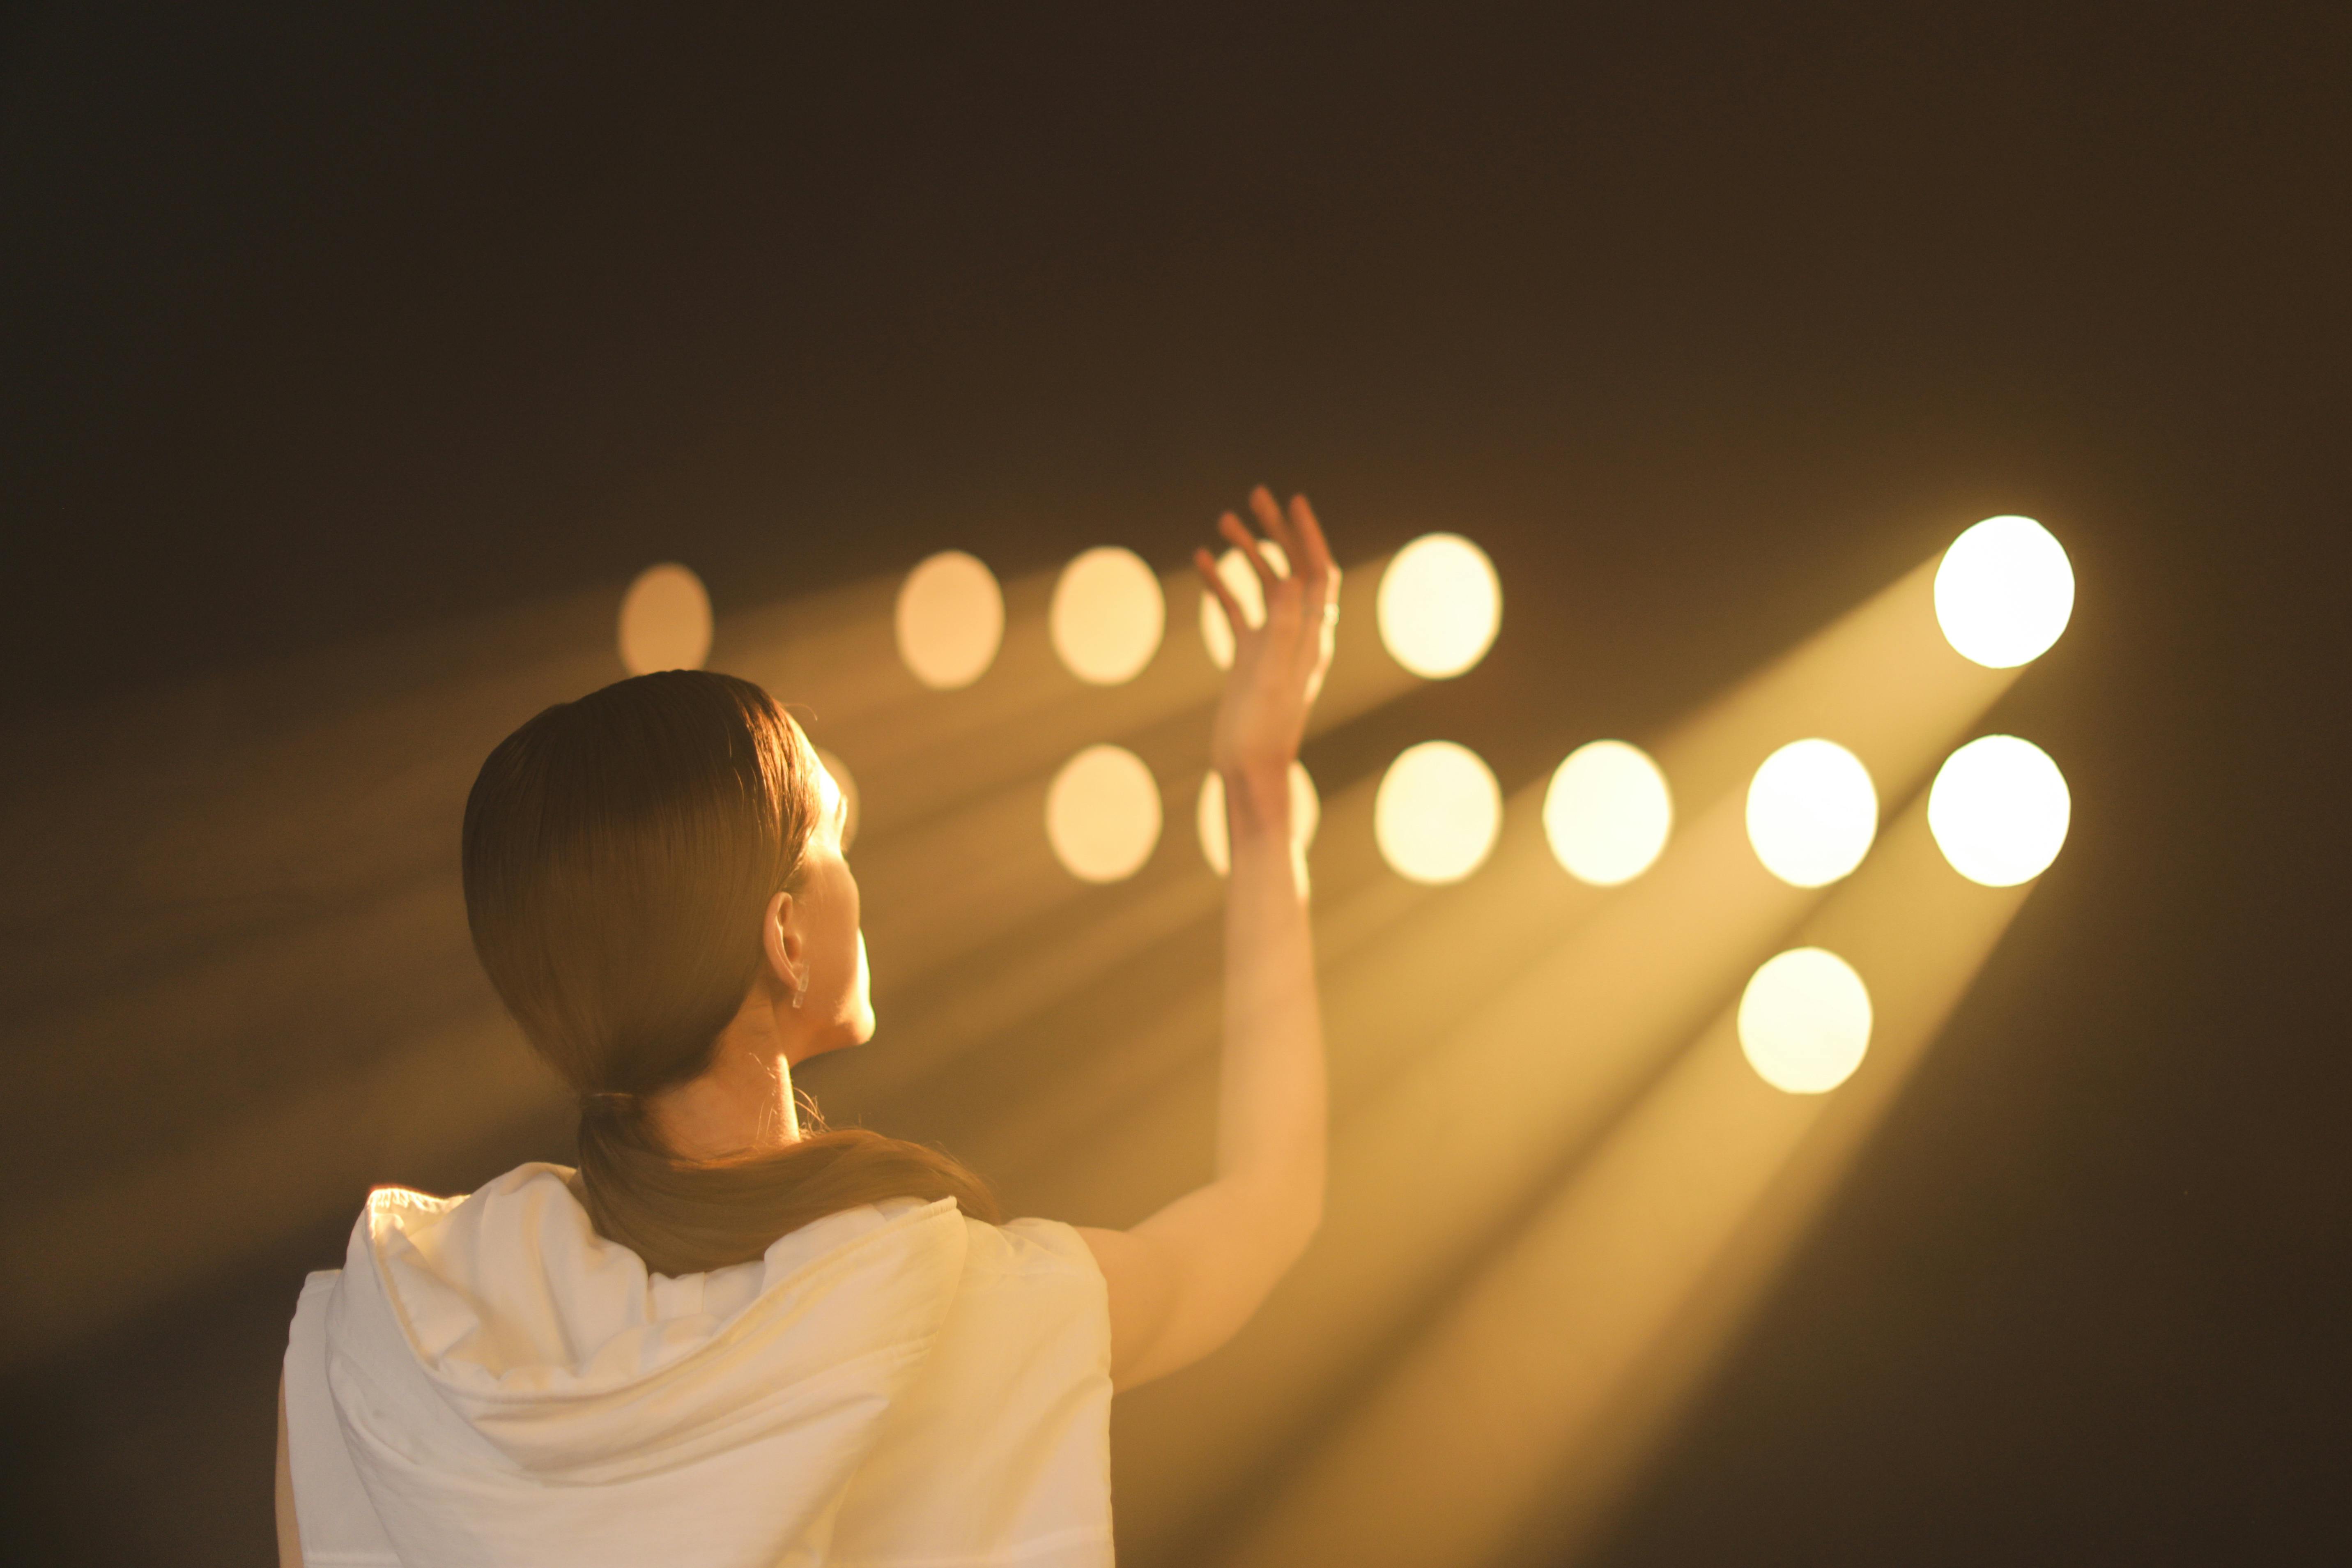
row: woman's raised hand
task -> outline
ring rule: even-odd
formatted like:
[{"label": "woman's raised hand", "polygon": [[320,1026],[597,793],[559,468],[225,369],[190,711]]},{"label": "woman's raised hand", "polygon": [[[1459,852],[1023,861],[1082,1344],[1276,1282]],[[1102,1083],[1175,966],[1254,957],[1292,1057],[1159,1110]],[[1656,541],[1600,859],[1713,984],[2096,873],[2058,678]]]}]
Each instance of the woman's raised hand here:
[{"label": "woman's raised hand", "polygon": [[1248,557],[1266,603],[1264,622],[1252,628],[1205,550],[1194,561],[1234,632],[1234,656],[1213,724],[1213,763],[1224,779],[1230,850],[1215,1178],[1125,1232],[1081,1229],[1108,1281],[1113,1387],[1130,1387],[1194,1362],[1233,1336],[1300,1254],[1319,1223],[1326,1181],[1327,1085],[1304,862],[1289,829],[1289,770],[1333,652],[1339,576],[1314,514],[1302,496],[1283,510],[1262,486],[1249,499],[1264,540],[1279,546],[1288,570],[1276,571],[1258,536],[1233,512],[1221,518],[1220,531]]},{"label": "woman's raised hand", "polygon": [[1193,563],[1221,605],[1234,636],[1234,656],[1212,731],[1212,767],[1230,780],[1278,781],[1300,749],[1307,713],[1320,688],[1334,649],[1339,576],[1314,513],[1304,496],[1293,496],[1286,513],[1262,485],[1252,491],[1248,503],[1265,536],[1280,547],[1289,569],[1278,572],[1261,548],[1259,538],[1231,510],[1220,518],[1220,532],[1243,552],[1260,581],[1266,612],[1262,626],[1251,627],[1207,549],[1197,550]]}]

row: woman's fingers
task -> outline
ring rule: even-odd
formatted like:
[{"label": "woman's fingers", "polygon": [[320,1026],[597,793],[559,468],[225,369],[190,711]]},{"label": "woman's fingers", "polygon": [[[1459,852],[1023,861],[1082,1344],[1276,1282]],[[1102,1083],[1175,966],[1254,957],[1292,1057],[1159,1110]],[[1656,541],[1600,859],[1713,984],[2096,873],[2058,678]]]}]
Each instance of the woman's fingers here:
[{"label": "woman's fingers", "polygon": [[1273,586],[1283,579],[1275,574],[1260,551],[1257,539],[1234,512],[1226,511],[1220,519],[1220,530],[1227,539],[1242,551],[1270,596]]},{"label": "woman's fingers", "polygon": [[1334,566],[1327,542],[1309,502],[1303,493],[1293,496],[1289,510],[1289,521],[1298,547],[1293,553],[1293,559],[1308,574],[1329,573]]},{"label": "woman's fingers", "polygon": [[1249,504],[1265,535],[1281,548],[1288,566],[1287,575],[1297,575],[1303,563],[1298,540],[1293,532],[1274,496],[1265,485],[1254,487],[1249,498]]},{"label": "woman's fingers", "polygon": [[[1244,619],[1237,601],[1205,550],[1196,553],[1195,564],[1238,637],[1258,630],[1282,633],[1276,639],[1286,649],[1316,663],[1328,655],[1329,623],[1336,612],[1337,570],[1313,510],[1303,495],[1294,496],[1286,510],[1263,484],[1253,489],[1248,504],[1267,538],[1284,552],[1286,570],[1278,570],[1269,560],[1258,536],[1232,510],[1220,515],[1218,528],[1223,537],[1242,552],[1260,582],[1265,607],[1264,626],[1255,628]],[[1296,632],[1308,631],[1308,641],[1291,650]]]},{"label": "woman's fingers", "polygon": [[1205,548],[1196,549],[1193,563],[1208,591],[1220,605],[1236,641],[1248,634],[1250,627],[1236,600],[1218,570],[1214,560]]}]

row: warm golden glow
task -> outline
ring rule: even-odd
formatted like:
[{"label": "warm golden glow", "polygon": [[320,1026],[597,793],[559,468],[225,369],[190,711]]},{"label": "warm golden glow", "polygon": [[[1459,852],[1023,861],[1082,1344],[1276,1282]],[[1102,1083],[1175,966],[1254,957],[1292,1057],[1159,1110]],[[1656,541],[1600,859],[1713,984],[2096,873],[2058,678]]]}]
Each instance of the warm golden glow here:
[{"label": "warm golden glow", "polygon": [[924,685],[940,689],[961,689],[978,679],[992,663],[1002,640],[1004,620],[1003,600],[997,581],[983,563],[964,552],[951,551],[934,554],[917,566],[905,580],[896,603],[895,627],[899,654],[908,668]]},{"label": "warm golden glow", "polygon": [[1742,1050],[1759,1075],[1774,1087],[1790,1094],[1822,1094],[1845,1081],[1859,1066],[1867,1049],[1872,1027],[1872,1006],[1867,989],[1851,964],[1823,948],[1807,947],[1783,952],[1761,965],[1748,982],[1738,1009],[1737,1028]]},{"label": "warm golden glow", "polygon": [[859,823],[859,798],[856,780],[836,754],[820,748],[816,754],[826,778],[831,781],[833,792],[824,802],[828,809],[836,797],[842,803],[844,816],[840,847],[846,852],[854,840]]},{"label": "warm golden glow", "polygon": [[1747,800],[1747,826],[1750,843],[1765,867],[1782,880],[1801,888],[1821,887],[1838,880],[1854,870],[1869,849],[1876,833],[1877,800],[1868,772],[1852,752],[1830,741],[1816,738],[1793,742],[1772,753],[1753,775]]},{"label": "warm golden glow", "polygon": [[[1199,794],[1196,811],[1198,834],[1204,858],[1219,876],[1229,874],[1230,850],[1223,776],[1213,772],[1206,775]],[[1320,805],[1318,794],[1304,764],[1293,761],[1288,773],[1291,838],[1294,853],[1303,856],[1312,844],[1319,824]]]},{"label": "warm golden glow", "polygon": [[1940,769],[1930,792],[1927,816],[1933,835],[1949,864],[1969,880],[1990,887],[2011,887],[2039,876],[2054,859],[2067,834],[2071,809],[2070,793],[2056,763],[2038,747],[2012,735],[1984,736],[1956,750]]},{"label": "warm golden glow", "polygon": [[1935,582],[1936,617],[1952,647],[1970,660],[1989,668],[2008,668],[2031,661],[2054,644],[2069,622],[2075,586],[2068,557],[2057,541],[2037,521],[2018,515],[1987,518],[1963,532],[1946,552]]},{"label": "warm golden glow", "polygon": [[[1567,964],[1485,970],[1483,950],[1508,947],[1507,924],[1459,943],[1465,920],[1508,915],[1488,903],[1528,863],[1506,848],[1491,871],[1386,940],[1338,962],[1326,983],[1335,1071],[1331,1203],[1315,1244],[1243,1338],[1202,1366],[1182,1418],[1134,1422],[1127,1454],[1151,1461],[1122,1503],[1131,1534],[1155,1539],[1223,1503],[1244,1521],[1213,1559],[1223,1568],[1283,1568],[1301,1563],[1462,1568],[1508,1562],[1584,1563],[1637,1476],[1715,1371],[2021,901],[2024,890],[1987,891],[1945,872],[1919,807],[1890,823],[1869,863],[1787,944],[1829,948],[1870,978],[1868,1064],[1832,1094],[1785,1094],[1758,1075],[1738,1042],[1738,992],[1796,905],[1769,878],[1724,874],[1746,855],[1738,796],[1688,816],[1658,867],[1616,897],[1590,900],[1547,864],[1532,868],[1593,912],[1566,943]],[[1465,1268],[1448,1244],[1469,1216],[1509,1215],[1508,1230]],[[1416,1004],[1433,972],[1457,974],[1439,1026]]]},{"label": "warm golden glow", "polygon": [[1420,536],[1399,552],[1383,572],[1377,600],[1377,616],[1383,644],[1401,666],[1429,679],[1456,677],[1478,664],[1498,631],[1501,610],[1500,581],[1484,551],[1460,535],[1441,532]]},{"label": "warm golden glow", "polygon": [[1046,810],[1047,835],[1056,858],[1075,876],[1090,882],[1114,882],[1132,875],[1150,858],[1161,828],[1160,794],[1148,767],[1132,752],[1112,744],[1097,744],[1081,751],[1061,768],[1050,786]]},{"label": "warm golden glow", "polygon": [[1543,823],[1552,853],[1565,869],[1582,881],[1600,886],[1617,886],[1643,874],[1663,851],[1671,832],[1673,813],[1670,792],[1664,773],[1644,752],[1622,741],[1607,740],[1592,742],[1572,752],[1555,772],[1544,799]]},{"label": "warm golden glow", "polygon": [[1080,553],[1065,567],[1056,583],[1049,616],[1051,641],[1063,664],[1082,680],[1097,685],[1118,685],[1131,679],[1144,668],[1160,647],[1164,628],[1164,600],[1158,579],[1142,559],[1128,549],[1105,545]]},{"label": "warm golden glow", "polygon": [[1455,742],[1432,740],[1407,749],[1391,764],[1379,785],[1374,806],[1375,838],[1382,857],[1393,870],[1412,880],[1432,884],[1452,883],[1466,878],[1485,861],[1495,843],[1501,824],[1502,802],[1496,776],[1477,754]]},{"label": "warm golden glow", "polygon": [[[1234,595],[1250,627],[1263,625],[1265,617],[1264,592],[1254,570],[1238,546],[1227,549],[1218,561],[1218,574]],[[1234,654],[1234,640],[1222,606],[1204,590],[1202,595],[1200,616],[1202,637],[1212,660],[1220,669],[1230,668]],[[1287,572],[1287,559],[1278,543],[1262,539],[1257,546],[1270,566],[1279,573]]]},{"label": "warm golden glow", "polygon": [[633,676],[659,670],[700,668],[708,656],[713,635],[712,611],[705,586],[695,572],[673,562],[648,567],[632,582],[622,602],[618,623],[618,647],[623,664]]}]

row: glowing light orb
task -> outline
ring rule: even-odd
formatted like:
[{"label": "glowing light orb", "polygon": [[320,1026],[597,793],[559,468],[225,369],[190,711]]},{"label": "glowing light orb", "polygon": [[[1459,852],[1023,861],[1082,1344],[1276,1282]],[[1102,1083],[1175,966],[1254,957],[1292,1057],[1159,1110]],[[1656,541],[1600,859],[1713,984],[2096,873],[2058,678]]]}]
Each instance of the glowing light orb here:
[{"label": "glowing light orb", "polygon": [[1782,952],[1759,967],[1745,989],[1737,1014],[1737,1028],[1743,1052],[1757,1073],[1773,1087],[1792,1094],[1822,1094],[1845,1081],[1862,1063],[1869,1042],[1874,1016],[1867,988],[1851,964],[1825,949],[1808,947]]},{"label": "glowing light orb", "polygon": [[2065,550],[2037,521],[2021,516],[1998,516],[1982,521],[1964,531],[1946,552],[1934,582],[1937,619],[1953,648],[1976,663],[1994,668],[2012,668],[2032,660],[2053,645],[2068,624],[2074,597],[2074,580]]},{"label": "glowing light orb", "polygon": [[1137,554],[1121,547],[1107,546],[1087,550],[1071,561],[1058,577],[1048,616],[1053,646],[1065,666],[1082,680],[1097,685],[1117,685],[1131,679],[1148,665],[1161,642],[1166,615],[1159,578]]},{"label": "glowing light orb", "polygon": [[1002,641],[1004,619],[1003,599],[997,581],[985,564],[965,552],[950,551],[931,555],[908,574],[896,600],[895,628],[898,651],[908,669],[925,685],[939,689],[959,689],[975,682],[992,664]]},{"label": "glowing light orb", "polygon": [[1579,879],[1598,886],[1616,886],[1638,877],[1654,863],[1668,841],[1673,819],[1671,795],[1663,772],[1644,752],[1624,742],[1608,740],[1592,742],[1572,752],[1556,770],[1544,797],[1543,822],[1551,850],[1561,866]]},{"label": "glowing light orb", "polygon": [[855,779],[836,754],[820,748],[815,754],[844,806],[841,847],[845,853],[854,840],[860,822],[858,790]]},{"label": "glowing light orb", "polygon": [[1825,739],[1806,739],[1787,744],[1768,757],[1752,778],[1746,806],[1747,833],[1758,857],[1772,874],[1798,888],[1819,888],[1845,877],[1860,863],[1875,837],[1878,802],[1867,770],[1850,751]]},{"label": "glowing light orb", "polygon": [[[1234,595],[1249,626],[1255,627],[1265,624],[1265,603],[1263,588],[1244,552],[1237,547],[1230,547],[1220,557],[1216,566],[1220,577]],[[1201,603],[1201,633],[1211,659],[1220,668],[1231,668],[1234,648],[1233,634],[1221,605],[1203,589]],[[1279,574],[1287,572],[1288,563],[1280,546],[1269,540],[1260,540],[1257,547],[1271,567]]]},{"label": "glowing light orb", "polygon": [[1149,767],[1130,751],[1106,742],[1083,749],[1061,768],[1050,785],[1046,808],[1046,829],[1053,852],[1067,870],[1083,880],[1104,883],[1124,879],[1141,868],[1155,848],[1162,825],[1161,797]]},{"label": "glowing light orb", "polygon": [[1478,664],[1499,630],[1501,598],[1500,584],[1490,560],[1479,547],[1459,535],[1442,532],[1424,535],[1410,542],[1391,560],[1381,577],[1377,598],[1377,620],[1382,642],[1395,659],[1411,672],[1431,679],[1456,677]]},{"label": "glowing light orb", "polygon": [[1494,773],[1475,752],[1453,742],[1431,741],[1410,747],[1391,763],[1375,796],[1375,837],[1381,855],[1391,868],[1411,880],[1444,885],[1466,878],[1485,861],[1493,847],[1501,825],[1502,799]]},{"label": "glowing light orb", "polygon": [[[1204,858],[1219,877],[1230,873],[1230,847],[1223,780],[1213,771],[1207,775],[1198,796],[1196,826]],[[1310,848],[1319,824],[1319,797],[1310,776],[1301,763],[1291,763],[1288,776],[1291,841],[1294,853],[1302,856]]]},{"label": "glowing light orb", "polygon": [[624,666],[634,675],[661,670],[701,668],[712,643],[713,621],[709,595],[698,575],[684,565],[667,562],[646,569],[633,581],[624,595],[618,619],[618,647]]},{"label": "glowing light orb", "polygon": [[2065,838],[2071,816],[2071,796],[2059,767],[2042,750],[2015,736],[1991,735],[1973,741],[1954,751],[1940,769],[1930,792],[1927,814],[1930,829],[1949,864],[1966,879],[1990,887],[2011,887],[2040,875],[2053,861]]}]

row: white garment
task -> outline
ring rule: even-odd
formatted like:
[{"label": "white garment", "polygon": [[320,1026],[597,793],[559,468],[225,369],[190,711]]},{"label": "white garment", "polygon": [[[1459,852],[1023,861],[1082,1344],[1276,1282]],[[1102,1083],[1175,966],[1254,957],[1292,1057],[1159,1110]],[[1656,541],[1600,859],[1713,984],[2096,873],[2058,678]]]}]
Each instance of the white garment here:
[{"label": "white garment", "polygon": [[599,1564],[722,1568],[1102,1567],[1110,1563],[1108,1324],[1105,1284],[1087,1246],[1068,1226],[1034,1219],[997,1227],[963,1217],[951,1201],[893,1200],[830,1215],[781,1238],[758,1260],[696,1276],[650,1276],[635,1252],[598,1237],[558,1166],[528,1163],[458,1201],[392,1189],[372,1194],[340,1271],[310,1276],[292,1328],[286,1364],[289,1457],[305,1562],[318,1568],[399,1563],[411,1568],[593,1568]]}]

